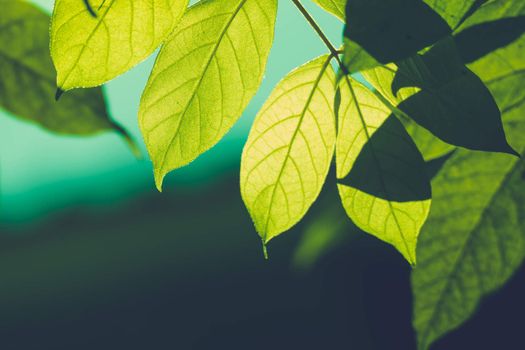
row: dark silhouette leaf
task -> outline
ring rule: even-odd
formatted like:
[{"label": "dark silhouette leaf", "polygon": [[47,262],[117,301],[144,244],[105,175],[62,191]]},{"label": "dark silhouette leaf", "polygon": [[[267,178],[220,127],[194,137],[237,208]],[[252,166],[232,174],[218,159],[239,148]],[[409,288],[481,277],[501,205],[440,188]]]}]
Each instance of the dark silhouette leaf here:
[{"label": "dark silhouette leaf", "polygon": [[348,71],[352,73],[382,64],[398,61],[407,58],[420,50],[433,44],[440,39],[451,33],[451,29],[447,23],[422,0],[347,0],[346,15],[344,61]]},{"label": "dark silhouette leaf", "polygon": [[495,101],[490,92],[481,80],[470,70],[464,65],[452,38],[448,38],[438,43],[423,55],[417,55],[398,63],[399,68],[392,84],[392,89],[395,94],[403,87],[417,87],[422,90],[400,103],[398,107],[420,125],[424,127],[445,142],[470,149],[516,154],[506,140],[501,120],[501,114]]},{"label": "dark silhouette leaf", "polygon": [[349,186],[388,201],[403,202],[420,201],[432,198],[428,179],[420,172],[424,167],[423,159],[399,120],[391,114],[381,125],[364,145],[351,170],[347,176],[338,182],[344,185]]},{"label": "dark silhouette leaf", "polygon": [[[426,129],[420,126],[412,120],[409,116],[404,113],[397,113],[401,110],[394,108],[392,110],[403,124],[403,125],[414,141],[426,161],[429,161],[443,156],[451,152],[455,147],[442,141]],[[420,90],[414,87],[401,89],[395,96],[391,91],[392,82],[395,76],[397,68],[394,64],[389,64],[391,65],[378,67],[365,71],[362,73],[365,78],[381,96],[387,100],[392,106],[397,107],[400,103],[418,92]]]},{"label": "dark silhouette leaf", "polygon": [[461,57],[465,63],[471,63],[497,49],[507,46],[519,38],[525,31],[525,16],[505,18],[495,21],[474,25],[462,31],[454,37]]}]

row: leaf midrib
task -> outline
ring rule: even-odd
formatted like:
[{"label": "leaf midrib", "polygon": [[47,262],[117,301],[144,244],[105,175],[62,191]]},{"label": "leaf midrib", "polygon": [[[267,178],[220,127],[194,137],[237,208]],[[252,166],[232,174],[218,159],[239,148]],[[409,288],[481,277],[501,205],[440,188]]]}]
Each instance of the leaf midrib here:
[{"label": "leaf midrib", "polygon": [[183,109],[176,128],[163,156],[160,167],[161,173],[164,169],[166,160],[170,147],[171,149],[179,133],[184,118],[190,106],[194,99],[197,95],[197,92],[210,66],[212,61],[216,54],[229,28],[239,13],[242,8],[248,0],[241,0],[239,4],[232,13],[232,15],[223,28],[215,45],[203,67],[203,72],[200,76],[196,83],[191,96],[186,104]]},{"label": "leaf midrib", "polygon": [[316,91],[324,74],[330,63],[332,56],[328,56],[321,69],[313,84],[312,89],[308,97],[304,107],[299,117],[296,128],[290,140],[288,148],[282,164],[271,193],[270,199],[266,216],[266,220],[264,228],[264,237],[262,238],[264,243],[267,243],[268,227],[270,218],[271,210],[273,206],[275,193],[287,163],[290,157],[291,150],[293,146],[295,139],[299,133],[302,123],[311,103],[311,102]]},{"label": "leaf midrib", "polygon": [[[345,76],[346,81],[356,105],[356,108],[363,128],[368,142],[370,141],[371,137],[368,131],[368,128],[361,110],[359,100],[358,100],[353,87],[347,74]],[[411,264],[415,263],[415,258],[411,256],[410,250],[407,243],[399,222],[397,218],[395,210],[390,200],[386,200],[400,234],[408,256]],[[372,144],[370,144],[371,152],[373,156],[376,166],[381,174],[382,173],[380,163],[376,155],[376,152]],[[386,188],[386,184],[385,183],[382,175],[379,176],[383,190],[385,194],[389,193]]]},{"label": "leaf midrib", "polygon": [[[111,2],[108,6],[106,10],[99,19],[96,25],[88,36],[85,42],[82,46],[82,48],[76,59],[74,64],[72,66],[73,68],[69,71],[64,79],[63,84],[64,85],[66,84],[74,69],[75,69],[84,53],[85,50],[91,40],[102,24],[105,18],[111,9],[113,5],[116,0],[111,0]],[[101,6],[106,2],[104,0],[104,2]],[[58,87],[61,88],[63,87]]]}]

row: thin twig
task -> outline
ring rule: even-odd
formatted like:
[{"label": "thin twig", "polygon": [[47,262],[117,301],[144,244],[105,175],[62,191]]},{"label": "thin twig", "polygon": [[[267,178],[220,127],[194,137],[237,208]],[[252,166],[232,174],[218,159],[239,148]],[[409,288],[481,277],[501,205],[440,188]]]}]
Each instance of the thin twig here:
[{"label": "thin twig", "polygon": [[307,21],[316,32],[320,38],[330,51],[331,56],[335,58],[342,71],[345,75],[349,73],[341,60],[340,61],[339,55],[341,52],[341,50],[337,50],[324,33],[315,20],[310,14],[304,7],[299,0],[291,0],[305,18]]}]

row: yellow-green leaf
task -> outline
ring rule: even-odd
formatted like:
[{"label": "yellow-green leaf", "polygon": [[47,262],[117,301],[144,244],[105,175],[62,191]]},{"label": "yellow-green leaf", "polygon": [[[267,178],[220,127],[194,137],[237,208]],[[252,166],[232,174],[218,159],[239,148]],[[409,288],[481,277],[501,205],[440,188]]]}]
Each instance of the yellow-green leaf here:
[{"label": "yellow-green leaf", "polygon": [[94,17],[82,0],[56,0],[51,25],[51,53],[57,72],[57,86],[63,90],[81,87],[92,87],[100,85],[125,72],[148,57],[166,38],[173,30],[187,7],[188,0],[142,0],[138,1],[124,0],[89,0],[91,7],[96,13]]},{"label": "yellow-green leaf", "polygon": [[273,39],[277,5],[276,0],[211,0],[201,2],[190,8],[173,34],[162,48],[143,95],[139,112],[139,123],[153,164],[157,188],[161,188],[164,176],[170,171],[185,165],[217,143],[239,118],[261,83]]},{"label": "yellow-green leaf", "polygon": [[243,199],[250,213],[256,228],[264,243],[290,228],[302,218],[319,194],[329,169],[335,144],[335,114],[333,108],[335,92],[335,75],[328,56],[322,56],[298,68],[287,75],[276,87],[256,118],[243,152],[241,167],[241,191]]},{"label": "yellow-green leaf", "polygon": [[336,150],[337,178],[341,180],[338,186],[343,205],[348,215],[359,228],[391,244],[412,264],[416,263],[416,245],[420,230],[428,215],[430,205],[431,189],[426,175],[424,161],[416,146],[399,121],[375,94],[362,85],[346,77],[340,82],[341,100],[339,111],[339,125]]},{"label": "yellow-green leaf", "polygon": [[28,2],[19,0],[3,2],[0,12],[0,86],[0,107],[5,109],[16,117],[36,124],[50,131],[61,134],[90,135],[106,131],[115,130],[122,135],[133,146],[127,133],[108,116],[101,88],[74,91],[58,103],[54,99],[55,89],[55,71],[49,55],[49,16]]}]

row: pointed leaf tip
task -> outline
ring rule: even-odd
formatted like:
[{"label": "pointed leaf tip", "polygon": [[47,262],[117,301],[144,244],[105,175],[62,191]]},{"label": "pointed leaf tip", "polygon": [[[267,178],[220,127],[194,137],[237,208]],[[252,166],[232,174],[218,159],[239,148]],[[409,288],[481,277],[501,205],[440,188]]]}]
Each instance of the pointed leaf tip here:
[{"label": "pointed leaf tip", "polygon": [[[277,85],[257,115],[244,148],[241,163],[240,184],[243,200],[255,225],[256,230],[265,243],[294,226],[306,213],[318,196],[329,170],[335,144],[335,114],[333,109],[335,73],[330,65],[330,55],[323,55],[293,70]],[[305,158],[305,150],[311,150]]]},{"label": "pointed leaf tip", "polygon": [[513,155],[521,159],[522,158],[520,153],[513,148],[510,144],[507,144],[507,149],[506,153]]},{"label": "pointed leaf tip", "polygon": [[126,134],[122,136],[130,149],[134,157],[138,160],[143,160],[144,158],[142,153],[138,145],[134,139],[128,134]]},{"label": "pointed leaf tip", "polygon": [[155,181],[155,185],[157,189],[161,194],[163,190],[163,181],[165,174],[160,171],[161,170],[155,169],[154,174]]},{"label": "pointed leaf tip", "polygon": [[[216,1],[201,1],[189,8],[176,29],[165,42],[160,51],[143,94],[139,109],[139,124],[152,160],[163,160],[157,164],[163,175],[188,164],[218,143],[241,116],[243,111],[257,91],[263,77],[267,60],[273,40],[277,0],[253,0],[239,1],[220,0]],[[158,127],[161,120],[166,124],[178,127]],[[180,67],[186,67],[183,74],[179,74]]]},{"label": "pointed leaf tip", "polygon": [[65,91],[60,88],[57,88],[55,95],[55,101],[58,101],[63,94],[64,92]]}]

